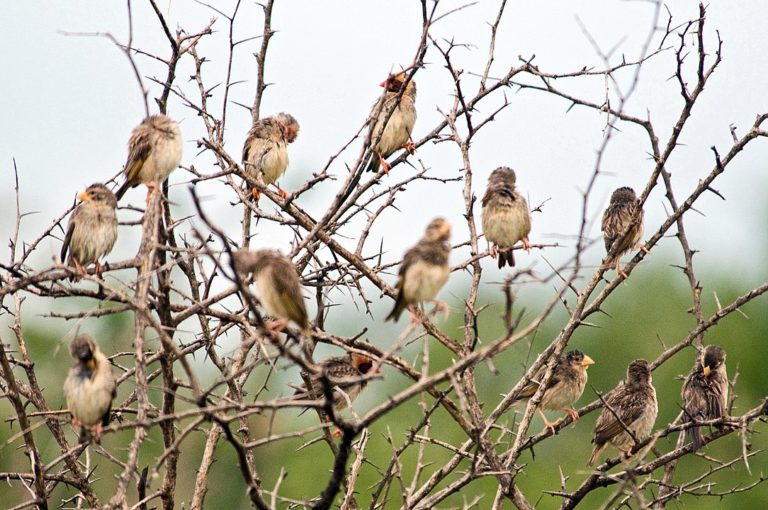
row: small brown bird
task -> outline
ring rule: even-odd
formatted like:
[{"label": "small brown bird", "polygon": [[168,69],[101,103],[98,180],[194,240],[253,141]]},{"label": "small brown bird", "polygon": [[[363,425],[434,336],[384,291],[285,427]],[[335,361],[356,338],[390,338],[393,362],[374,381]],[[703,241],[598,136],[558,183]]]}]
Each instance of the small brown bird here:
[{"label": "small brown bird", "polygon": [[602,220],[602,230],[604,237],[606,252],[613,255],[606,260],[607,265],[615,264],[616,272],[626,278],[627,274],[620,268],[620,259],[622,255],[638,247],[647,252],[645,246],[640,242],[643,234],[643,218],[644,214],[639,201],[633,189],[629,187],[620,187],[613,192],[608,206],[604,212]]},{"label": "small brown bird", "polygon": [[[370,357],[355,353],[350,353],[346,356],[329,357],[319,362],[319,366],[329,381],[333,395],[333,407],[335,412],[339,413],[348,406],[348,402],[354,401],[366,386],[368,381],[362,381],[356,380],[369,373],[379,373],[377,368],[376,372],[371,372],[373,365],[373,361]],[[309,395],[306,386],[302,385],[295,394],[304,398],[312,398],[319,399],[323,397],[322,379],[320,375],[312,375],[311,380],[314,395]]]},{"label": "small brown bird", "polygon": [[[373,148],[374,156],[366,170],[373,172],[377,171],[380,165],[387,174],[392,166],[384,160],[398,150],[402,148],[413,154],[416,148],[411,139],[411,134],[417,117],[415,105],[416,93],[416,85],[412,79],[408,82],[396,107],[394,106],[398,100],[398,95],[406,82],[407,74],[405,71],[391,75],[379,85],[387,90],[382,102],[378,101],[374,106],[371,113],[371,117],[378,112],[374,122],[372,121],[369,134],[372,143],[380,133],[379,141]],[[394,111],[384,127],[382,127],[389,112],[394,107]]]},{"label": "small brown bird", "polygon": [[145,118],[141,124],[134,129],[128,143],[129,149],[129,154],[123,171],[126,176],[126,181],[116,192],[117,200],[121,199],[128,188],[143,184],[147,186],[149,192],[168,178],[171,173],[180,165],[182,154],[182,142],[181,133],[178,124],[165,115],[159,114]]},{"label": "small brown bird", "polygon": [[[96,183],[91,185],[77,197],[81,202],[75,209],[70,218],[60,254],[61,260],[71,267],[75,267],[78,275],[86,274],[86,267],[93,262],[96,266],[96,273],[100,277],[103,269],[98,259],[110,253],[116,241],[118,223],[116,213],[117,199],[111,190],[102,184]],[[70,277],[70,281],[79,281],[79,275]]]},{"label": "small brown bird", "polygon": [[[253,179],[262,179],[265,185],[274,184],[281,197],[287,198],[287,193],[275,183],[285,172],[289,163],[287,144],[293,143],[298,135],[300,127],[295,118],[288,113],[280,113],[272,117],[266,117],[255,122],[247,135],[243,150],[242,160],[244,172]],[[257,189],[251,187],[251,195],[257,200],[261,197]]]},{"label": "small brown bird", "polygon": [[[715,345],[709,345],[701,353],[699,358],[683,384],[682,393],[684,416],[685,420],[705,420],[721,418],[725,416],[727,411],[728,389],[728,380],[725,363],[727,355],[723,349]],[[700,427],[696,426],[690,429],[693,443],[694,451],[700,448],[703,441]]]},{"label": "small brown bird", "polygon": [[116,395],[116,383],[109,362],[96,343],[92,338],[86,335],[78,335],[70,345],[70,354],[78,362],[70,369],[63,386],[63,390],[69,410],[73,417],[72,422],[73,426],[80,429],[80,436],[81,442],[85,440],[89,431],[98,442],[103,427],[109,425],[111,404]]},{"label": "small brown bird", "polygon": [[310,357],[314,347],[311,331],[311,327],[303,298],[300,280],[293,262],[279,252],[272,250],[266,250],[250,251],[246,249],[241,249],[234,253],[233,268],[242,277],[247,277],[251,272],[258,291],[260,301],[266,313],[278,319],[267,324],[268,329],[275,331],[282,331],[287,325],[290,319],[300,327],[305,338],[307,353]]},{"label": "small brown bird", "polygon": [[507,264],[514,266],[515,262],[512,248],[518,241],[522,241],[523,249],[530,250],[530,243],[528,238],[531,228],[531,220],[527,202],[521,194],[515,189],[516,177],[515,173],[511,168],[501,167],[493,171],[490,176],[485,194],[482,200],[482,218],[483,230],[487,241],[494,244],[490,250],[492,257],[498,256],[498,267],[502,268]]},{"label": "small brown bird", "polygon": [[[448,262],[451,247],[449,241],[451,234],[451,224],[443,218],[436,218],[428,226],[422,239],[414,246],[406,252],[400,268],[397,289],[398,293],[395,305],[392,311],[385,320],[397,321],[405,308],[409,305],[426,301],[432,301],[446,282],[450,273]],[[447,309],[446,305],[438,302],[438,308]]]},{"label": "small brown bird", "polygon": [[[594,364],[594,360],[577,350],[569,351],[566,356],[561,356],[554,368],[552,376],[541,399],[538,411],[545,423],[545,427],[551,429],[555,434],[555,427],[564,417],[559,418],[554,422],[549,422],[541,409],[564,411],[575,423],[579,418],[578,413],[571,407],[582,395],[588,378],[587,371],[588,366]],[[520,392],[514,402],[526,402],[534,396],[546,371],[546,366],[542,366],[537,372],[533,378]]]},{"label": "small brown bird", "polygon": [[612,444],[629,458],[635,445],[635,440],[642,441],[647,438],[654,425],[658,412],[656,392],[652,384],[650,367],[647,361],[642,359],[632,361],[628,367],[626,380],[619,384],[605,399],[605,406],[595,425],[594,436],[592,442],[596,445],[588,462],[589,467],[593,465],[608,442]]}]

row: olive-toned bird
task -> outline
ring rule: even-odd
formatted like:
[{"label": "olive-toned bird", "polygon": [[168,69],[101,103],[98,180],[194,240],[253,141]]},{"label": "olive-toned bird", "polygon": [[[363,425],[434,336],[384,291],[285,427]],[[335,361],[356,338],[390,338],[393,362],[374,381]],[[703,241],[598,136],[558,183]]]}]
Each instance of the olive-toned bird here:
[{"label": "olive-toned bird", "polygon": [[[373,155],[367,170],[373,172],[377,171],[380,165],[387,174],[392,166],[385,159],[398,150],[402,148],[413,154],[416,148],[411,139],[411,134],[417,117],[415,105],[416,93],[416,86],[412,78],[406,85],[407,73],[405,71],[398,73],[390,74],[386,80],[379,85],[387,90],[382,100],[378,101],[372,109],[371,116],[376,115],[375,120],[371,122],[369,135],[372,143],[380,133],[379,139],[373,148]],[[393,113],[384,126],[384,122],[389,113],[394,108]],[[398,96],[405,86],[405,88],[398,102]]]},{"label": "olive-toned bird", "polygon": [[83,442],[90,431],[98,442],[103,427],[109,425],[111,404],[116,395],[116,383],[109,362],[96,343],[89,335],[78,335],[70,345],[70,353],[77,363],[70,369],[63,386],[63,390],[69,410],[73,417],[72,423],[74,427],[80,428],[80,438]]},{"label": "olive-toned bird", "polygon": [[[682,395],[684,414],[684,419],[700,421],[721,418],[726,416],[728,395],[728,380],[725,363],[727,355],[723,349],[715,345],[710,345],[703,349],[692,370],[683,384]],[[694,451],[701,447],[703,440],[700,426],[695,426],[690,429]]]},{"label": "olive-toned bird", "polygon": [[514,267],[515,261],[512,248],[518,241],[522,241],[523,249],[530,250],[530,243],[528,238],[531,228],[531,219],[526,199],[516,189],[516,174],[511,168],[501,167],[493,171],[490,176],[485,194],[482,200],[482,222],[484,234],[488,242],[493,244],[490,250],[492,257],[498,256],[498,267],[502,268],[507,264]]},{"label": "olive-toned bird", "polygon": [[[412,304],[434,300],[440,290],[446,282],[450,273],[448,262],[451,248],[449,242],[451,234],[451,224],[443,218],[436,218],[428,226],[422,239],[414,246],[406,252],[399,271],[399,276],[397,284],[397,296],[395,306],[386,319],[397,321],[405,308]],[[448,308],[444,304],[437,302],[438,307],[444,309]]]},{"label": "olive-toned bird", "polygon": [[102,184],[96,183],[91,185],[77,197],[81,202],[75,209],[70,218],[60,254],[61,260],[66,262],[68,266],[76,268],[77,274],[70,277],[71,282],[78,280],[80,275],[86,274],[86,268],[90,263],[95,263],[97,276],[101,276],[103,268],[98,260],[110,253],[116,241],[118,223],[116,214],[117,200],[112,191]]},{"label": "olive-toned bird", "polygon": [[[546,427],[555,433],[555,428],[564,417],[559,418],[554,422],[548,421],[542,410],[555,410],[564,411],[575,423],[579,418],[578,412],[571,407],[582,395],[588,378],[587,371],[588,366],[594,364],[593,360],[578,350],[574,350],[560,357],[540,401],[538,411],[544,421]],[[515,399],[514,403],[527,402],[536,393],[546,372],[546,365],[539,369],[529,383],[523,387]]]},{"label": "olive-toned bird", "polygon": [[602,220],[602,231],[604,235],[605,246],[607,254],[612,255],[605,261],[608,266],[615,264],[616,272],[626,278],[627,274],[621,268],[621,256],[626,253],[638,247],[647,252],[645,246],[640,242],[643,234],[643,220],[644,214],[639,201],[633,189],[629,187],[620,187],[613,192],[608,206],[604,212]]},{"label": "olive-toned bird", "polygon": [[306,342],[305,348],[309,357],[313,351],[314,347],[311,331],[311,327],[305,305],[298,273],[292,261],[276,250],[264,250],[250,251],[242,248],[233,254],[233,265],[236,272],[242,277],[246,277],[252,273],[254,283],[258,289],[259,299],[267,314],[278,319],[266,325],[270,330],[281,331],[286,327],[289,321],[296,323],[301,329]]},{"label": "olive-toned bird", "polygon": [[182,154],[182,139],[178,124],[165,115],[158,114],[145,118],[141,124],[134,129],[129,140],[129,154],[123,171],[126,176],[126,180],[116,193],[118,200],[122,198],[127,189],[142,184],[146,185],[149,192],[168,178],[171,173],[180,165]]},{"label": "olive-toned bird", "polygon": [[[369,373],[372,373],[373,361],[370,357],[355,353],[349,353],[348,355],[331,357],[321,360],[318,364],[322,372],[328,380],[333,396],[332,404],[335,412],[340,412],[348,406],[348,402],[354,401],[366,386],[368,381],[357,380]],[[309,394],[304,384],[294,394],[304,398],[323,399],[322,376],[318,374],[311,377],[313,395]]]},{"label": "olive-toned bird", "polygon": [[625,455],[629,457],[637,441],[642,441],[647,438],[653,427],[658,413],[656,391],[652,384],[652,379],[650,367],[647,361],[642,358],[629,363],[626,380],[622,382],[605,398],[604,408],[596,423],[592,442],[596,445],[588,462],[589,467],[593,465],[608,443],[612,444]]},{"label": "olive-toned bird", "polygon": [[[244,145],[242,157],[244,172],[253,179],[262,179],[265,185],[275,185],[280,196],[285,198],[289,195],[275,183],[284,174],[289,163],[287,145],[294,142],[298,135],[300,127],[297,121],[292,115],[285,113],[280,113],[272,117],[268,117],[258,120],[254,123],[247,136]],[[251,193],[255,200],[260,199],[260,192],[255,188],[251,188]]]}]

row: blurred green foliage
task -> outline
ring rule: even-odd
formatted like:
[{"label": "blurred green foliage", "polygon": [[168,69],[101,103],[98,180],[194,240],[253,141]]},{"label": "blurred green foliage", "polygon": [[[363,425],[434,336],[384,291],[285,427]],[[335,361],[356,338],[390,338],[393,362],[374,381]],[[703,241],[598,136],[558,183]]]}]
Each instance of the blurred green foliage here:
[{"label": "blurred green foliage", "polygon": [[[592,316],[590,325],[579,328],[568,347],[581,349],[597,361],[590,369],[590,379],[580,406],[596,398],[594,391],[607,392],[623,377],[628,362],[639,357],[652,359],[685,336],[696,322],[690,313],[691,293],[674,267],[653,270],[641,265],[605,304],[604,313]],[[756,405],[768,392],[768,382],[763,367],[768,355],[768,317],[764,295],[742,308],[744,315],[735,312],[706,334],[704,342],[720,344],[728,352],[729,377],[738,373],[734,413],[739,414]],[[520,488],[540,509],[558,508],[560,500],[542,492],[561,490],[561,472],[567,475],[566,488],[573,491],[588,474],[585,464],[591,450],[590,440],[596,412],[520,457],[525,468],[518,478]],[[319,433],[308,437],[285,439],[255,451],[256,464],[264,488],[271,491],[280,479],[279,494],[300,500],[317,495],[327,483],[333,460],[327,445],[319,440],[301,448]],[[420,398],[410,399],[373,425],[358,486],[357,501],[366,508],[374,489],[409,429],[418,423],[423,413]],[[528,364],[558,333],[568,314],[562,305],[534,335],[493,359],[498,374],[482,363],[475,372],[487,413],[517,381]],[[24,329],[39,381],[52,408],[64,407],[61,386],[70,362],[62,331],[51,330],[43,320],[31,320]],[[218,445],[206,500],[208,508],[243,508],[249,505],[233,448],[222,441]],[[694,350],[688,347],[653,373],[660,406],[657,428],[673,420],[680,408],[680,376],[687,374],[694,361]],[[17,423],[8,399],[1,399],[0,410],[5,419],[0,430],[0,471],[29,471],[29,461],[23,452]],[[194,432],[182,443],[177,508],[189,503],[205,439],[203,430]],[[309,426],[318,421],[315,413],[290,410],[275,415],[254,415],[249,419],[253,438],[263,437],[268,432],[283,433]],[[131,351],[131,318],[127,313],[101,319],[95,333],[108,355]],[[726,498],[681,496],[679,506],[697,505],[700,510],[730,508],[764,508],[768,487],[761,487]],[[751,476],[741,461],[705,480],[715,493],[750,484],[765,470],[766,453],[753,456]],[[479,304],[491,303],[481,317],[480,340],[484,345],[502,336],[500,293],[493,285],[483,285]],[[715,293],[724,306],[751,286],[710,273],[706,279],[703,297],[705,317],[716,311]],[[355,406],[360,413],[408,386],[411,381],[385,367],[382,380],[372,382]],[[482,494],[476,508],[489,508],[496,490],[495,478],[488,476],[472,482],[459,493],[442,502],[440,508],[456,508]],[[411,446],[399,459],[402,471],[386,496],[386,508],[400,507],[403,493],[411,488],[418,445]],[[95,471],[97,495],[108,500],[121,467],[92,451],[88,466]],[[427,435],[458,446],[466,436],[440,408],[433,416]],[[705,455],[725,462],[741,455],[740,437],[735,433],[706,447]],[[686,456],[679,464],[674,481],[688,480],[708,472],[712,463],[701,457]],[[524,288],[518,294],[518,307],[525,305],[524,322],[539,313],[549,296],[539,290]],[[453,456],[446,448],[426,443],[423,453],[427,466],[416,485]],[[300,382],[294,369],[274,373],[262,398],[293,392],[287,384]],[[163,449],[159,428],[154,426],[142,446],[139,466],[152,465]],[[121,461],[134,432],[130,431],[106,435],[99,446]],[[46,462],[58,456],[58,448],[42,425],[33,432]],[[29,497],[17,481],[0,488],[3,506],[14,506]],[[450,365],[450,353],[436,342],[430,342],[431,372]],[[581,505],[585,508],[598,508],[616,489],[596,489]],[[753,451],[768,449],[764,423],[756,423],[757,433],[750,436]],[[262,387],[267,371],[256,371],[248,385],[250,399]],[[442,329],[460,335],[461,313],[453,313]],[[72,490],[59,485],[50,497],[54,505],[73,496]],[[407,360],[419,357],[422,343],[417,340],[402,353]],[[149,392],[152,402],[159,407],[162,396],[156,381]],[[440,487],[455,479],[471,465],[466,460]],[[663,452],[673,448],[676,435],[656,444]],[[124,400],[131,389],[121,384],[117,402]],[[502,420],[511,427],[517,414],[511,410]],[[540,431],[543,422],[535,416],[530,432]],[[133,364],[127,356],[115,360],[124,367]],[[383,332],[372,332],[372,338],[386,338]],[[156,488],[162,481],[156,478],[149,483]],[[569,306],[576,300],[572,294],[566,297]],[[199,371],[206,361],[197,359]],[[15,373],[26,382],[20,368]],[[130,499],[136,501],[135,484]],[[70,441],[75,436],[67,425]]]}]

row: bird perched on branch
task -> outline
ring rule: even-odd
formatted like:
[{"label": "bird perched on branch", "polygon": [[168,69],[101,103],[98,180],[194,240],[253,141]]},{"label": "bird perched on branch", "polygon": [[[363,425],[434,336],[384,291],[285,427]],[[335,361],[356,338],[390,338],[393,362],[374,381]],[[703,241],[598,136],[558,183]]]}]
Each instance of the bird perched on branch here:
[{"label": "bird perched on branch", "polygon": [[516,174],[511,168],[501,167],[493,171],[490,176],[485,194],[482,200],[482,221],[484,234],[488,242],[493,244],[490,250],[492,257],[498,256],[498,267],[502,268],[507,264],[514,267],[515,261],[512,248],[518,241],[522,241],[523,249],[530,250],[530,243],[528,238],[531,228],[531,221],[527,201],[516,189]]},{"label": "bird perched on branch", "polygon": [[589,467],[593,465],[601,453],[609,442],[628,457],[632,454],[632,448],[639,442],[647,438],[654,425],[658,412],[656,392],[652,384],[651,370],[647,361],[642,359],[632,361],[628,367],[626,380],[619,384],[604,400],[604,408],[595,425],[593,441],[595,446],[588,462]]},{"label": "bird perched on branch", "polygon": [[[684,420],[705,420],[721,418],[725,416],[727,411],[728,389],[728,380],[725,363],[727,355],[723,349],[715,345],[710,345],[701,351],[700,356],[683,384],[682,393]],[[703,440],[700,427],[695,426],[690,429],[694,451],[700,448]],[[721,424],[718,428],[722,428]]]},{"label": "bird perched on branch", "polygon": [[280,331],[284,330],[289,321],[293,321],[301,328],[302,334],[305,338],[305,351],[310,358],[314,349],[314,345],[311,332],[311,327],[305,305],[298,273],[292,261],[277,251],[271,250],[250,251],[242,248],[233,254],[233,267],[240,277],[246,278],[252,272],[254,283],[258,289],[259,299],[266,312],[277,319],[267,324],[267,328],[273,331]]},{"label": "bird perched on branch", "polygon": [[609,266],[615,264],[616,271],[626,279],[627,275],[621,268],[621,256],[626,253],[638,247],[647,252],[645,246],[640,242],[643,234],[643,220],[644,214],[639,201],[633,189],[629,187],[620,187],[613,192],[608,206],[604,212],[602,220],[602,230],[604,237],[606,251],[609,256],[605,263]]},{"label": "bird perched on branch", "polygon": [[[298,135],[300,127],[297,121],[292,115],[285,113],[280,113],[272,117],[268,117],[255,121],[246,138],[244,145],[242,159],[244,172],[253,179],[262,179],[265,185],[274,184],[281,197],[287,198],[287,193],[275,183],[284,174],[289,163],[287,145],[294,142]],[[251,188],[251,193],[255,200],[260,199],[260,192],[255,188]]]},{"label": "bird perched on branch", "polygon": [[[332,404],[335,413],[339,413],[348,406],[348,403],[354,401],[366,386],[368,381],[357,380],[369,373],[378,373],[371,371],[373,367],[373,360],[367,356],[355,353],[350,353],[345,356],[329,357],[319,362],[319,366],[329,383],[333,398]],[[305,398],[322,399],[324,395],[322,384],[322,376],[318,374],[311,377],[312,395],[304,385],[297,389],[295,395]]]},{"label": "bird perched on branch", "polygon": [[92,263],[96,263],[96,273],[100,277],[103,270],[99,260],[111,251],[116,241],[118,223],[116,214],[117,198],[104,184],[96,183],[91,185],[77,197],[81,202],[75,209],[70,218],[60,254],[61,260],[71,267],[75,267],[78,275],[71,276],[70,281],[77,281],[80,275],[86,274],[86,267]]},{"label": "bird perched on branch", "polygon": [[126,181],[116,192],[117,199],[120,200],[129,187],[135,187],[140,184],[146,185],[149,192],[168,178],[171,173],[179,166],[182,155],[182,144],[181,133],[178,124],[165,115],[159,114],[145,118],[141,124],[134,129],[129,140],[129,154],[123,171],[126,176]]},{"label": "bird perched on branch", "polygon": [[[436,218],[428,226],[422,239],[414,246],[406,252],[399,271],[399,276],[397,284],[397,296],[395,306],[386,319],[397,321],[405,308],[412,304],[434,300],[440,290],[447,281],[450,271],[448,261],[451,248],[449,242],[451,234],[451,224],[443,218]],[[443,303],[437,302],[438,307],[445,310],[447,306]]]},{"label": "bird perched on branch", "polygon": [[[582,395],[588,378],[587,371],[588,366],[594,364],[593,360],[578,350],[574,350],[560,357],[554,368],[550,379],[540,401],[538,411],[545,423],[545,427],[550,429],[554,435],[557,424],[564,418],[559,418],[554,422],[548,421],[542,410],[559,410],[567,414],[575,423],[579,418],[578,413],[571,407]],[[526,402],[533,397],[540,386],[540,382],[546,373],[546,365],[541,367],[527,385],[523,387],[515,399],[515,403]]]},{"label": "bird perched on branch", "polygon": [[78,335],[70,345],[70,353],[77,363],[70,369],[63,386],[63,390],[69,410],[73,418],[72,422],[73,426],[80,429],[80,438],[81,442],[85,440],[89,431],[98,442],[103,427],[109,425],[111,404],[116,395],[116,383],[108,360],[100,350],[94,339],[86,335]]},{"label": "bird perched on branch", "polygon": [[[387,90],[382,100],[378,101],[374,106],[370,115],[376,119],[371,122],[369,134],[372,143],[380,136],[378,141],[373,148],[373,155],[367,170],[373,172],[377,171],[380,165],[387,174],[392,166],[384,160],[398,150],[402,148],[413,154],[416,148],[411,139],[411,135],[417,116],[415,107],[416,91],[416,86],[412,78],[406,85],[407,73],[405,71],[398,73],[390,74],[386,80],[379,85]],[[394,111],[384,126],[385,120],[394,107]]]}]

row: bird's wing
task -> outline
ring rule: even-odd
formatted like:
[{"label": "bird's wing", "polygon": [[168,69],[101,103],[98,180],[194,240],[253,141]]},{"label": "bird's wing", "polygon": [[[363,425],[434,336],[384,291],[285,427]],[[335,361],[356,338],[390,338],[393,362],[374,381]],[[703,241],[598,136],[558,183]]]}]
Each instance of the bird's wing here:
[{"label": "bird's wing", "polygon": [[129,154],[124,169],[125,174],[128,182],[134,182],[151,152],[151,133],[150,129],[138,129],[131,137],[129,144]]},{"label": "bird's wing", "polygon": [[69,222],[65,236],[63,242],[60,255],[62,263],[66,263],[66,258],[67,254],[71,241],[75,227],[76,219],[74,213]]},{"label": "bird's wing", "polygon": [[622,388],[614,394],[613,398],[609,397],[606,401],[606,406],[596,424],[594,436],[594,443],[601,444],[623,432],[643,415],[645,408],[642,394],[629,394],[626,388]]}]

